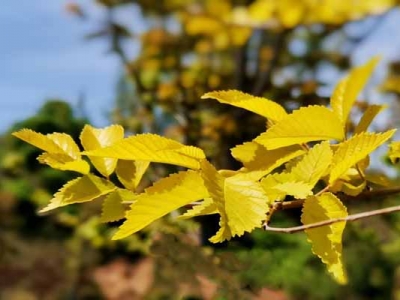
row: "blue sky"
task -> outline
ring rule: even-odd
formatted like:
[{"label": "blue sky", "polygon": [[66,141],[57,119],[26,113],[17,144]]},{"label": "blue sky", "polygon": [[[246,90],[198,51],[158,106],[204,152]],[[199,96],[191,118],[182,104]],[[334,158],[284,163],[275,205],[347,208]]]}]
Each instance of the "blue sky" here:
[{"label": "blue sky", "polygon": [[[104,41],[84,41],[84,35],[93,31],[100,24],[104,11],[91,0],[76,1],[85,8],[91,19],[87,22],[78,19],[65,12],[66,0],[2,0],[2,6],[0,10],[0,81],[0,132],[5,131],[11,124],[34,114],[47,98],[61,98],[76,106],[80,94],[85,94],[86,107],[92,123],[96,126],[105,126],[108,122],[106,115],[113,105],[115,83],[121,73],[121,67],[117,58],[106,53],[107,47]],[[378,53],[384,57],[379,77],[384,77],[385,64],[389,59],[400,59],[400,35],[397,30],[400,26],[400,10],[396,10],[389,15],[370,36],[352,54],[353,62],[359,65]],[[119,11],[119,20],[140,33],[146,25],[136,10]],[[131,55],[137,50],[137,45],[131,49]]]},{"label": "blue sky", "polygon": [[[121,71],[118,60],[111,55],[106,54],[107,46],[104,41],[93,41],[89,42],[84,40],[84,34],[90,32],[96,21],[84,22],[66,13],[64,9],[66,1],[56,0],[3,0],[2,7],[0,11],[0,36],[2,41],[0,47],[0,131],[4,131],[14,122],[32,115],[48,98],[60,98],[76,105],[80,94],[84,93],[92,122],[96,125],[105,125],[107,121],[105,115],[112,105],[115,83]],[[102,12],[99,7],[87,5],[92,19],[101,21]],[[89,4],[93,1],[83,1]]]}]

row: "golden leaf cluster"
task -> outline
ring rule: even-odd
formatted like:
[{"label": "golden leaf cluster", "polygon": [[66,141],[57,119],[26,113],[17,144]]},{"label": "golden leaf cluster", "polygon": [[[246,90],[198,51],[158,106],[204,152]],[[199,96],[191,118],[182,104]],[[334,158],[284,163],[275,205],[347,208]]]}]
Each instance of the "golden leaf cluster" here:
[{"label": "golden leaf cluster", "polygon": [[[366,64],[352,70],[336,87],[328,107],[312,105],[288,112],[276,102],[234,90],[209,92],[202,99],[214,99],[224,104],[239,107],[264,117],[269,123],[267,130],[254,139],[231,149],[232,156],[244,166],[237,170],[217,170],[200,148],[191,146],[154,134],[141,134],[125,137],[123,127],[115,125],[100,129],[87,125],[82,131],[80,138],[81,149],[71,137],[63,133],[43,134],[27,129],[15,132],[14,136],[44,151],[38,158],[40,162],[56,169],[75,171],[83,175],[66,183],[42,211],[47,211],[71,204],[103,199],[101,219],[106,222],[125,219],[113,239],[120,239],[133,234],[158,219],[181,208],[191,206],[180,218],[187,218],[210,214],[218,214],[220,218],[220,229],[209,239],[213,242],[221,242],[262,227],[275,202],[304,200],[301,220],[304,225],[347,216],[347,210],[337,195],[341,193],[356,196],[366,188],[369,178],[367,172],[370,154],[392,137],[395,130],[378,133],[366,131],[374,118],[385,106],[372,105],[367,108],[358,125],[351,131],[347,125],[352,107],[371,74],[377,61],[373,59]],[[346,222],[341,222],[305,230],[314,252],[327,265],[327,269],[339,283],[346,283],[346,273],[343,267],[341,238]],[[142,192],[137,191],[138,185],[152,163],[162,163],[188,168],[159,180]],[[400,157],[400,142],[392,142],[388,156],[394,161]],[[110,176],[115,173],[119,183],[111,181]],[[292,5],[299,5],[303,1],[295,1]]]}]

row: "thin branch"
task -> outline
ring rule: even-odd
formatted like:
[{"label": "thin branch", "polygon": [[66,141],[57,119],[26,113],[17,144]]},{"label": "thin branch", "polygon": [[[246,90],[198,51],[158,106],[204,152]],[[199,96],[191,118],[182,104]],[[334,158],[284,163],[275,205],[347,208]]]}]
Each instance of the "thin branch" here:
[{"label": "thin branch", "polygon": [[253,88],[252,94],[257,96],[261,96],[264,90],[270,86],[271,82],[271,78],[280,58],[284,51],[286,36],[289,34],[290,30],[282,30],[278,35],[273,50],[273,56],[270,62],[268,67],[263,71],[257,79]]},{"label": "thin branch", "polygon": [[237,49],[235,49],[235,70],[234,85],[236,89],[241,90],[245,90],[247,78],[246,77],[246,71],[245,73],[247,62],[247,57],[246,53],[247,49],[246,48],[247,44]]},{"label": "thin branch", "polygon": [[[385,197],[393,195],[398,194],[400,193],[400,186],[396,187],[384,189],[368,191],[363,192],[356,196],[352,196],[344,195],[340,197],[342,201],[350,201],[362,199],[370,199],[376,197]],[[275,202],[273,205],[275,208],[275,210],[284,210],[302,207],[303,204],[305,200],[303,199],[299,199],[299,200]]]},{"label": "thin branch", "polygon": [[304,231],[309,229],[316,228],[340,222],[349,221],[353,221],[378,215],[381,215],[390,213],[400,211],[400,205],[396,206],[360,213],[356,214],[345,217],[332,219],[319,222],[310,224],[292,227],[286,228],[281,228],[271,227],[267,224],[264,225],[264,230],[269,231],[284,233],[288,233],[290,234]]},{"label": "thin branch", "polygon": [[366,180],[364,175],[359,166],[359,164],[356,164],[355,166],[358,173],[361,179],[364,181]]},{"label": "thin branch", "polygon": [[117,30],[116,29],[115,24],[113,18],[113,8],[108,8],[107,20],[108,26],[110,30],[110,37],[111,49],[119,58],[125,69],[127,74],[131,80],[135,83],[137,90],[139,96],[145,89],[140,80],[139,75],[135,67],[131,65],[130,61],[123,49],[121,38]]},{"label": "thin branch", "polygon": [[300,146],[303,150],[308,151],[310,150],[309,146],[305,143],[301,143],[303,144],[300,144]]},{"label": "thin branch", "polygon": [[324,193],[329,191],[330,187],[328,184],[326,187],[321,190],[316,194],[314,195],[317,196],[318,196]]}]

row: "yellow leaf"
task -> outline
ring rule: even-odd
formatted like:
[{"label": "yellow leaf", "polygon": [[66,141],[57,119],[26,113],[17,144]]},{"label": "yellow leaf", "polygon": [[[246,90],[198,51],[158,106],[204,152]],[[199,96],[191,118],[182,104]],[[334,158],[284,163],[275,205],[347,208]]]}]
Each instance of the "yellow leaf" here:
[{"label": "yellow leaf", "polygon": [[205,161],[202,164],[202,173],[205,184],[221,216],[220,224],[224,227],[213,237],[209,240],[220,242],[233,236],[241,236],[245,232],[249,232],[258,227],[261,227],[263,221],[269,208],[268,199],[260,183],[233,176],[224,179],[209,162]]},{"label": "yellow leaf", "polygon": [[260,22],[264,22],[272,17],[275,9],[275,3],[271,1],[257,0],[248,6],[249,9],[249,13],[251,20]]},{"label": "yellow leaf", "polygon": [[287,195],[291,195],[297,199],[303,199],[312,194],[312,190],[313,186],[308,183],[300,181],[296,181],[296,178],[292,174],[284,173],[275,173],[269,175],[262,180],[261,184],[271,203],[274,201],[280,201],[284,199]]},{"label": "yellow leaf", "polygon": [[277,10],[278,17],[283,27],[288,28],[292,28],[298,25],[304,20],[304,16],[307,15],[307,8],[304,2],[296,0],[279,0]]},{"label": "yellow leaf", "polygon": [[[273,173],[275,174],[270,174],[261,180],[261,185],[263,188],[271,204],[275,201],[283,201],[287,194],[285,190],[279,189],[274,188],[279,185],[283,182],[287,180],[292,180],[292,176],[285,174]],[[285,176],[285,178],[281,177]]]},{"label": "yellow leaf", "polygon": [[375,67],[379,60],[378,58],[374,58],[364,65],[355,68],[351,71],[349,75],[342,79],[336,87],[333,93],[331,100],[331,105],[333,110],[342,122],[343,125],[345,125],[347,121],[350,111],[357,98],[358,95],[364,87],[372,73]]},{"label": "yellow leaf", "polygon": [[116,174],[119,180],[124,186],[126,188],[134,191],[139,184],[150,163],[149,161],[142,161],[118,160],[116,170]]},{"label": "yellow leaf", "polygon": [[340,121],[336,115],[332,111],[325,107],[321,106],[308,106],[295,111],[279,122],[274,125],[255,139],[255,142],[262,144],[269,150],[271,150],[287,146],[322,140],[344,140],[344,131]]},{"label": "yellow leaf", "polygon": [[353,182],[355,183],[349,182],[343,182],[343,184],[341,190],[341,191],[347,195],[353,196],[354,197],[362,193],[366,186],[366,181],[364,180],[359,180],[359,182]]},{"label": "yellow leaf", "polygon": [[389,187],[392,183],[391,181],[385,174],[381,173],[376,173],[372,174],[366,174],[366,176],[365,176],[367,181],[374,184],[385,187]]},{"label": "yellow leaf", "polygon": [[[342,234],[345,228],[346,222],[339,222],[333,224],[306,230],[306,233],[309,241],[312,245],[312,250],[314,254],[321,258],[322,262],[327,265],[327,269],[333,276],[338,283],[343,284],[347,284],[347,277],[343,266],[342,257]],[[306,199],[303,207],[301,220],[304,225],[311,224],[327,220],[344,217],[348,216],[346,208],[336,196],[331,193],[324,193],[319,196],[311,196]]]},{"label": "yellow leaf", "polygon": [[318,182],[330,165],[332,160],[333,153],[328,142],[323,142],[316,145],[303,156],[301,158],[299,162],[295,166],[291,168],[290,172],[297,180],[302,182],[307,183],[313,187]]},{"label": "yellow leaf", "polygon": [[80,150],[78,146],[75,142],[70,135],[62,133],[54,133],[50,134],[45,135],[51,140],[61,149],[62,149],[62,153],[64,153],[69,156],[73,159],[80,159],[81,155],[80,154]]},{"label": "yellow leaf", "polygon": [[44,151],[51,153],[62,153],[64,152],[61,148],[45,135],[41,134],[29,129],[22,129],[22,130],[12,133],[12,135],[38,148]]},{"label": "yellow leaf", "polygon": [[266,169],[267,170],[249,170],[245,168],[241,168],[240,170],[236,171],[234,176],[239,180],[252,181],[258,181],[270,173],[270,170]]},{"label": "yellow leaf", "polygon": [[366,110],[363,115],[361,119],[356,127],[354,131],[354,134],[358,134],[367,130],[369,126],[375,117],[383,110],[387,108],[387,105],[370,105]]},{"label": "yellow leaf", "polygon": [[275,189],[285,193],[286,195],[290,195],[297,199],[303,199],[313,194],[312,190],[312,186],[310,184],[303,182],[298,182],[295,181],[291,182],[286,182],[278,184],[273,188]]},{"label": "yellow leaf", "polygon": [[[81,143],[85,150],[88,151],[94,150],[106,147],[116,143],[124,138],[124,130],[122,126],[118,125],[112,125],[105,128],[95,128],[89,125],[85,125],[81,133],[80,137]],[[88,156],[95,168],[105,177],[109,177],[114,171],[117,163],[117,159],[112,158],[108,158],[96,157]]]},{"label": "yellow leaf", "polygon": [[85,161],[81,159],[74,160],[69,156],[65,154],[61,153],[49,153],[47,152],[42,154],[38,157],[38,161],[43,164],[46,164],[55,169],[64,170],[75,171],[84,174],[88,174],[90,170],[89,164]]},{"label": "yellow leaf", "polygon": [[334,154],[332,161],[332,168],[330,172],[329,184],[331,185],[347,171],[351,167],[363,159],[385,142],[393,135],[396,130],[394,129],[383,133],[368,133],[364,132],[358,135],[354,136],[348,140],[340,144]]},{"label": "yellow leaf", "polygon": [[153,134],[140,134],[123,139],[108,147],[91,151],[84,152],[85,155],[120,159],[125,160],[139,160],[164,163],[182,166],[195,169],[199,169],[200,165],[199,160],[204,159],[205,155],[201,149],[191,146],[186,146],[176,141]]},{"label": "yellow leaf", "polygon": [[214,214],[218,213],[217,207],[216,205],[211,198],[206,198],[199,204],[194,206],[189,210],[187,211],[182,215],[177,218],[181,219],[186,219],[204,215]]},{"label": "yellow leaf", "polygon": [[63,154],[70,157],[71,161],[74,160],[80,159],[80,152],[79,148],[73,140],[71,136],[61,133],[54,133],[45,135],[36,132],[29,129],[24,129],[13,133],[14,136],[44,151],[53,154]]},{"label": "yellow leaf", "polygon": [[398,161],[400,157],[400,141],[395,141],[397,142],[392,142],[389,146],[389,148],[388,155],[390,159],[393,164],[398,162]]},{"label": "yellow leaf", "polygon": [[269,209],[269,200],[259,182],[247,181],[238,179],[235,176],[225,179],[224,195],[225,203],[225,209],[229,226],[231,231],[232,237],[236,235],[240,236],[244,234],[244,232],[250,232],[255,228],[260,228],[265,217]]},{"label": "yellow leaf", "polygon": [[253,170],[265,170],[267,174],[276,168],[288,161],[306,152],[300,147],[296,145],[294,146],[285,147],[273,150],[268,150],[263,146],[255,142],[247,142],[231,149],[232,156],[236,159],[242,162],[248,171]]},{"label": "yellow leaf", "polygon": [[215,243],[219,243],[224,241],[229,240],[232,238],[232,233],[231,235],[230,229],[227,223],[226,215],[222,215],[221,213],[219,224],[220,228],[215,235],[210,238],[209,239],[210,242]]},{"label": "yellow leaf", "polygon": [[206,16],[191,16],[187,21],[185,25],[186,31],[189,35],[196,35],[201,34],[212,35],[220,31],[223,29],[222,23],[214,18]]},{"label": "yellow leaf", "polygon": [[205,94],[200,98],[205,99],[210,98],[218,101],[221,103],[229,104],[233,106],[242,108],[250,111],[269,119],[274,122],[281,120],[287,116],[285,109],[279,104],[270,100],[261,97],[257,97],[235,90],[228,90],[226,91],[218,91],[210,92]]},{"label": "yellow leaf", "polygon": [[227,216],[225,209],[224,192],[224,186],[225,178],[217,171],[213,165],[206,160],[201,161],[201,174],[210,197],[213,201],[220,215],[220,223],[219,221],[220,228],[214,236],[208,240],[213,243],[222,242],[225,240],[229,240],[233,237],[230,229],[228,225]]},{"label": "yellow leaf", "polygon": [[133,201],[136,195],[132,192],[127,190],[121,189],[117,189],[111,193],[104,199],[102,207],[102,212],[100,220],[102,222],[112,222],[120,220],[125,218],[126,207],[122,202],[129,201]]},{"label": "yellow leaf", "polygon": [[335,193],[342,192],[348,195],[352,196],[356,196],[362,192],[365,188],[367,183],[365,179],[366,176],[364,171],[368,165],[369,159],[364,159],[357,163],[357,167],[351,167],[333,183],[330,187],[330,191]]},{"label": "yellow leaf", "polygon": [[131,205],[130,209],[126,214],[127,219],[122,225],[113,237],[113,240],[122,239],[142,229],[154,221],[175,210],[189,203],[208,197],[208,193],[203,183],[202,177],[197,172],[189,170],[170,175],[169,177],[161,179],[152,186],[146,189],[144,193],[137,195],[135,199],[136,201]]},{"label": "yellow leaf", "polygon": [[112,183],[106,180],[96,176],[92,174],[89,174],[84,176],[77,178],[68,182],[56,193],[50,202],[48,206],[39,211],[42,213],[49,211],[53,209],[75,203],[87,202],[109,193],[115,190],[116,188]]}]

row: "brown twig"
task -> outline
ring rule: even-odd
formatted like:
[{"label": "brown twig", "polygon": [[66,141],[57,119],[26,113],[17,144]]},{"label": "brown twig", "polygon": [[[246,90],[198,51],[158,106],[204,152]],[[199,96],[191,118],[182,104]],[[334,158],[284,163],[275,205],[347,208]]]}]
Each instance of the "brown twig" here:
[{"label": "brown twig", "polygon": [[126,71],[126,72],[129,77],[134,83],[139,94],[141,94],[145,89],[141,82],[140,77],[135,67],[131,65],[130,61],[122,47],[121,38],[118,33],[115,26],[113,18],[113,9],[109,7],[107,14],[107,23],[110,30],[110,37],[111,49],[119,58]]},{"label": "brown twig", "polygon": [[329,225],[340,222],[353,221],[374,216],[379,215],[386,214],[398,211],[400,211],[400,204],[399,206],[395,206],[376,210],[350,215],[346,217],[332,219],[319,222],[310,224],[292,227],[285,228],[281,228],[271,227],[267,224],[264,225],[264,230],[269,231],[284,233],[288,233],[290,234],[304,231],[310,229],[324,226]]},{"label": "brown twig", "polygon": [[[375,197],[385,197],[393,195],[398,194],[400,193],[400,186],[391,188],[377,190],[367,191],[361,193],[357,196],[352,196],[344,195],[340,197],[342,201],[350,201],[362,199],[369,199]],[[303,199],[297,199],[299,200],[288,201],[284,201],[276,202],[272,205],[275,207],[275,210],[284,210],[302,207],[303,204],[305,200]]]},{"label": "brown twig", "polygon": [[314,195],[317,196],[321,195],[321,194],[329,191],[330,187],[328,184],[326,187],[321,190],[316,194]]}]

